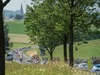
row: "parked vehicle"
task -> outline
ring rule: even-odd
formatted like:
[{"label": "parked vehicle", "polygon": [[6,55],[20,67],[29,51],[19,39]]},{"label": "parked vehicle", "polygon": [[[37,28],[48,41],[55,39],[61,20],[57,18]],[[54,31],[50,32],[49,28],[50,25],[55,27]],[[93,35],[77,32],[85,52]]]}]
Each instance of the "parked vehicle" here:
[{"label": "parked vehicle", "polygon": [[7,53],[6,60],[8,61],[12,61],[13,59],[13,52],[11,51]]},{"label": "parked vehicle", "polygon": [[78,67],[79,64],[74,64],[74,67]]},{"label": "parked vehicle", "polygon": [[76,67],[83,70],[88,70],[88,67],[87,63],[81,63]]},{"label": "parked vehicle", "polygon": [[94,72],[98,75],[100,75],[100,64],[96,64],[92,67],[91,72]]}]

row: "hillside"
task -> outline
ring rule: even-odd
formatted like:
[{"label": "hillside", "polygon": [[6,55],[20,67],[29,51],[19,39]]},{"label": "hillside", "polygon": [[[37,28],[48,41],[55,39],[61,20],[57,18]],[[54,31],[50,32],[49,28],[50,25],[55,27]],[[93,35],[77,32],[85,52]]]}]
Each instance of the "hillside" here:
[{"label": "hillside", "polygon": [[12,21],[5,21],[5,25],[6,23],[8,25],[9,33],[10,34],[26,34],[25,30],[25,26],[23,22],[23,20],[16,20]]},{"label": "hillside", "polygon": [[[9,33],[10,41],[15,43],[19,43],[17,44],[22,43],[29,43],[29,41],[30,41],[28,36],[26,36],[25,28],[25,24],[24,26],[23,21],[7,21],[4,23],[8,24],[9,28]],[[99,52],[100,54],[100,39],[96,39],[98,40],[91,40],[87,42],[89,43],[85,44],[81,42],[83,44],[81,45],[77,45],[77,43],[73,45],[76,46],[77,46],[78,50],[77,49],[76,51],[74,46],[74,55],[76,58],[79,57],[84,58],[88,58],[88,59],[92,56],[100,56]],[[54,56],[59,57],[62,59],[63,59],[63,46],[61,45],[57,47],[56,48],[54,52]]]},{"label": "hillside", "polygon": [[25,65],[24,63],[24,65],[13,62],[6,62],[6,67],[5,74],[8,75],[95,75],[95,74],[88,72],[79,70],[79,69],[72,68],[67,65],[68,64],[60,63],[50,63],[46,65],[47,64],[43,65],[34,64],[32,65]]}]

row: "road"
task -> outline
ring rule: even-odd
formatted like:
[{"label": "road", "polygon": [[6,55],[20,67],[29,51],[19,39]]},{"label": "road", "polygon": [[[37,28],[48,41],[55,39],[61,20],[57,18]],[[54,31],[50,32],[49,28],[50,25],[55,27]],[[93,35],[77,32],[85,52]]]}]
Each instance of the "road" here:
[{"label": "road", "polygon": [[[27,60],[28,57],[22,51],[24,51],[29,49],[22,49],[22,50],[20,50],[21,53],[22,53],[22,56],[23,56],[22,62],[20,62],[19,51],[18,50],[14,50],[14,52],[13,52],[13,61],[17,62],[17,63],[20,63],[20,64],[32,64],[31,62],[29,62]],[[31,49],[39,48],[38,46],[31,47]],[[30,50],[30,49],[29,50]]]},{"label": "road", "polygon": [[22,54],[23,56],[22,62],[20,62],[20,59],[19,54],[18,54],[14,52],[13,55],[13,61],[14,61],[21,64],[30,64],[30,62],[27,62],[27,58],[29,58],[24,54]]}]

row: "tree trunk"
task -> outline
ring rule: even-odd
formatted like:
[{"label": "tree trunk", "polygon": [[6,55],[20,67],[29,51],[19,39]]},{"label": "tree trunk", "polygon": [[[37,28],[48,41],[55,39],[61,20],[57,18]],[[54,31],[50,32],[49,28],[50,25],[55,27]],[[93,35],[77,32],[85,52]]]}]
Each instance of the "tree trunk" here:
[{"label": "tree trunk", "polygon": [[3,16],[3,8],[8,4],[10,0],[6,0],[3,4],[3,0],[0,0],[0,75],[5,75],[5,42],[4,29]]},{"label": "tree trunk", "polygon": [[5,38],[4,40],[5,36],[4,38],[4,32],[3,19],[3,8],[4,7],[0,6],[0,75],[5,75]]},{"label": "tree trunk", "polygon": [[67,35],[65,34],[64,33],[63,40],[64,38],[63,43],[63,50],[64,60],[66,63],[67,59]]},{"label": "tree trunk", "polygon": [[53,52],[51,50],[50,55],[50,59],[52,62],[53,56]]},{"label": "tree trunk", "polygon": [[70,66],[73,66],[73,60],[74,62],[73,55],[73,15],[71,13],[70,18],[69,31],[69,62]]}]

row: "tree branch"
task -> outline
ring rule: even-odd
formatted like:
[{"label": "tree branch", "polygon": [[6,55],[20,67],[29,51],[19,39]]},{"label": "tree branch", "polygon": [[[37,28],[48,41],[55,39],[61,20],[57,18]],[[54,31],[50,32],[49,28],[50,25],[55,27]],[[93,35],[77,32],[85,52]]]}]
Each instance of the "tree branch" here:
[{"label": "tree branch", "polygon": [[42,44],[46,49],[49,53],[50,55],[50,52],[48,48],[46,47],[48,46],[43,45],[45,44]]},{"label": "tree branch", "polygon": [[54,49],[53,47],[52,52],[54,52],[55,48]]},{"label": "tree branch", "polygon": [[10,1],[11,0],[7,0],[3,3],[3,7],[5,7]]}]

